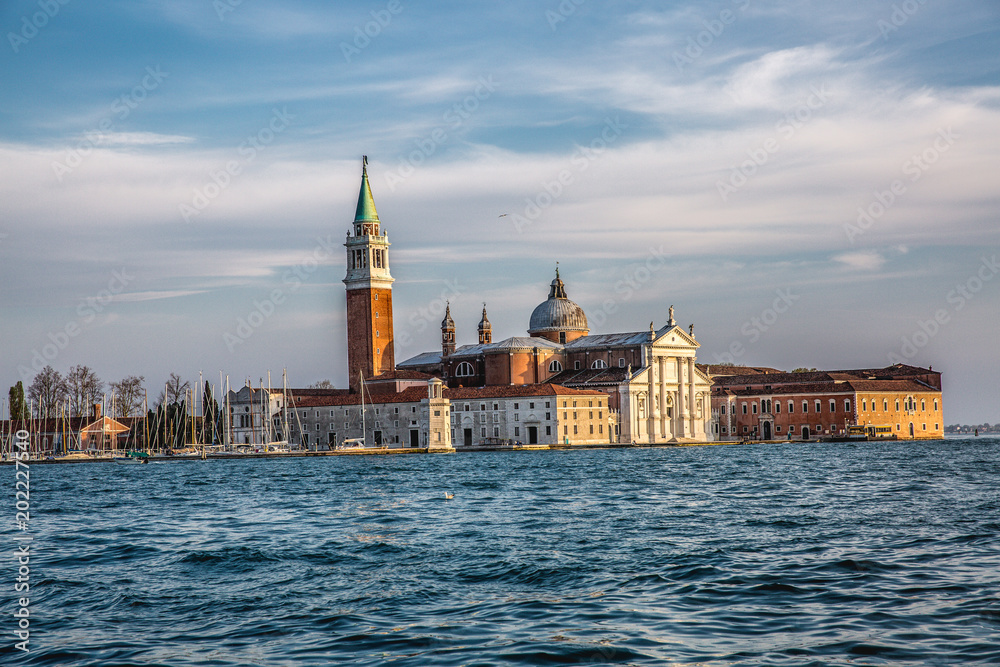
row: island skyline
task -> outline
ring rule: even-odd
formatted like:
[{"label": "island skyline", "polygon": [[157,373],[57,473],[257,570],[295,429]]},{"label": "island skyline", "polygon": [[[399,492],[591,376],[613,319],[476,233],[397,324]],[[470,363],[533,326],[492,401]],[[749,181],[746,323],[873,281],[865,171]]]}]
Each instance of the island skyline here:
[{"label": "island skyline", "polygon": [[[1,225],[3,384],[21,381],[36,352],[60,372],[84,363],[108,381],[142,373],[152,391],[172,372],[254,378],[286,368],[297,387],[325,379],[346,387],[342,243],[354,208],[358,159],[367,153],[380,216],[394,243],[397,360],[437,347],[445,303],[450,301],[459,343],[471,343],[484,301],[498,339],[523,332],[557,261],[597,333],[662,325],[672,303],[682,325],[697,324],[700,363],[823,368],[881,367],[898,360],[943,372],[946,424],[996,422],[998,359],[992,341],[1000,299],[995,218],[1000,203],[988,169],[1000,155],[997,117],[996,8],[982,1],[943,8],[917,3],[912,14],[891,3],[848,9],[809,5],[788,13],[743,1],[635,10],[568,3],[520,8],[451,7],[448,44],[426,44],[419,35],[446,11],[391,2],[362,7],[263,4],[151,4],[149,13],[66,5],[30,31],[37,4],[14,4],[4,13],[8,52],[1,65],[9,81],[2,143],[6,215]],[[793,301],[783,313],[773,306],[782,295]]]}]

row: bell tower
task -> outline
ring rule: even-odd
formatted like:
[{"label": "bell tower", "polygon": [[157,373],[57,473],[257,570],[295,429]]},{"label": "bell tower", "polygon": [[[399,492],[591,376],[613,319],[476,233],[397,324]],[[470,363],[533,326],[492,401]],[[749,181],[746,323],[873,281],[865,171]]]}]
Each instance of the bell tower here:
[{"label": "bell tower", "polygon": [[345,244],[347,251],[347,273],[344,281],[346,288],[349,385],[352,391],[360,391],[360,377],[367,379],[385,372],[395,370],[392,298],[391,286],[394,280],[389,273],[388,237],[380,228],[380,222],[374,203],[367,175],[367,156],[363,160],[362,181],[352,230],[348,232]]}]

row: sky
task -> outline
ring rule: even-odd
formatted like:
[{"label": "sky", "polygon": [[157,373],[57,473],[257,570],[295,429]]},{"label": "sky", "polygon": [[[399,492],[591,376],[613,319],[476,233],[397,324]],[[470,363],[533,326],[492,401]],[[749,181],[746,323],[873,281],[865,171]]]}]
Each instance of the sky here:
[{"label": "sky", "polygon": [[172,371],[191,381],[270,382],[300,387],[325,379],[346,387],[345,235],[354,217],[363,154],[368,156],[372,194],[390,243],[397,361],[440,347],[440,320],[449,301],[460,345],[473,343],[484,302],[497,339],[525,334],[532,309],[546,298],[557,262],[569,296],[586,310],[593,334],[663,326],[673,304],[680,325],[694,324],[699,362],[832,370],[909,363],[943,372],[945,423],[1000,422],[1000,358],[996,343],[1000,309],[1000,6],[994,0],[825,2],[807,0],[454,2],[255,0],[18,1],[0,3],[0,279],[0,385],[29,380],[46,363],[62,372],[83,363],[108,382],[142,374],[152,398]]}]

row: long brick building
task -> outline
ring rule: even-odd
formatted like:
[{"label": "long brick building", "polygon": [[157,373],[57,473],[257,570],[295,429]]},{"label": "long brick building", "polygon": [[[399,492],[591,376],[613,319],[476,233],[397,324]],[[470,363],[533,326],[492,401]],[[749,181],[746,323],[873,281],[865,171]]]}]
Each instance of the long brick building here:
[{"label": "long brick building", "polygon": [[763,440],[832,438],[845,436],[851,427],[860,427],[870,437],[892,437],[902,439],[935,439],[943,437],[943,407],[940,372],[898,363],[888,368],[788,373],[759,369],[713,367],[712,414],[712,431],[719,440],[759,439]]}]

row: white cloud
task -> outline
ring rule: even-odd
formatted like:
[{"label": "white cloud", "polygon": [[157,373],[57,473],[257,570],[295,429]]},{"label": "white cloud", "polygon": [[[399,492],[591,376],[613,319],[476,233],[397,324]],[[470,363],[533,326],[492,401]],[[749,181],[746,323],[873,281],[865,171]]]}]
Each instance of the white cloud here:
[{"label": "white cloud", "polygon": [[840,254],[833,257],[834,261],[838,262],[852,269],[864,271],[876,271],[882,267],[886,260],[881,254],[876,251],[858,251],[856,252],[849,252]]},{"label": "white cloud", "polygon": [[195,138],[179,135],[168,135],[149,132],[109,132],[96,135],[90,139],[96,146],[146,146],[193,143]]}]

